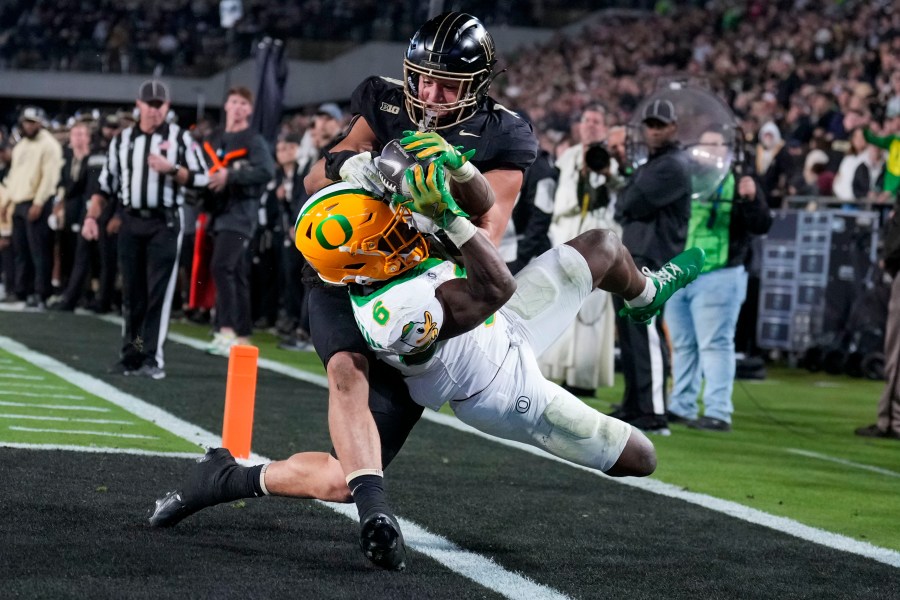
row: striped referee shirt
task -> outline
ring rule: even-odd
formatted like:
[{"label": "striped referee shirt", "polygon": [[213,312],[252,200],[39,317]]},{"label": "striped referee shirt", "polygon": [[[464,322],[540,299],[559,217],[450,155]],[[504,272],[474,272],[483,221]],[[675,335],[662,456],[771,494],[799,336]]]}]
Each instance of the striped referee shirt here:
[{"label": "striped referee shirt", "polygon": [[187,187],[205,187],[209,181],[206,165],[198,144],[191,137],[189,133],[175,124],[164,123],[150,134],[145,133],[136,125],[120,132],[111,142],[106,157],[106,162],[99,179],[100,191],[108,197],[117,197],[125,208],[154,210],[181,206],[184,201],[184,188],[177,183],[174,175],[159,173],[149,167],[148,158],[151,153],[161,155],[173,164],[185,167],[190,172]]}]

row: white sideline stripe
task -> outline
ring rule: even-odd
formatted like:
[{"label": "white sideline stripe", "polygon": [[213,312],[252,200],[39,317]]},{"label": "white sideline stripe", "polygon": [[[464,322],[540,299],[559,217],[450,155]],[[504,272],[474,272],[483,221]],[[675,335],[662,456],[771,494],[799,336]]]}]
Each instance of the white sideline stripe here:
[{"label": "white sideline stripe", "polygon": [[723,513],[738,519],[763,526],[817,544],[866,557],[891,566],[900,567],[900,552],[806,525],[785,517],[781,517],[731,501],[720,499],[704,494],[689,492],[677,486],[649,478],[611,478],[597,470],[577,465],[551,455],[540,449],[513,441],[499,439],[479,431],[448,415],[426,410],[423,414],[424,419],[437,423],[487,439],[588,472],[601,476],[607,480],[672,498],[676,498],[714,511]]},{"label": "white sideline stripe", "polygon": [[[520,574],[508,571],[488,558],[464,549],[450,541],[406,519],[398,518],[406,544],[418,551],[431,557],[441,564],[475,582],[510,599],[554,599],[563,600],[571,597],[549,587],[539,584]],[[358,518],[355,505],[315,501],[340,513],[357,522]]]},{"label": "white sideline stripe", "polygon": [[16,431],[40,433],[49,433],[71,435],[89,435],[111,437],[142,439],[159,439],[158,436],[154,436],[138,434],[127,434],[85,430],[71,430],[40,428],[35,428],[19,426],[9,426],[8,429]]},{"label": "white sideline stripe", "polygon": [[[523,575],[507,571],[486,557],[461,549],[448,540],[432,533],[414,523],[398,517],[404,532],[404,538],[410,547],[434,558],[455,572],[488,588],[512,600],[523,598],[539,600],[563,600],[569,597],[553,589],[536,583]],[[221,445],[221,438],[86,374],[78,372],[50,357],[40,354],[13,340],[0,335],[0,347],[17,355],[35,365],[53,372],[68,381],[92,394],[108,400],[130,412],[151,421],[188,441],[205,446],[217,447]],[[358,522],[355,506],[316,501],[323,505]],[[239,462],[246,464],[256,464],[272,461],[265,457],[252,453],[248,460]],[[291,372],[298,371],[290,367],[284,367]],[[191,459],[198,456],[188,454]]]},{"label": "white sideline stripe", "polygon": [[92,446],[85,446],[58,444],[35,444],[4,442],[0,441],[0,447],[31,450],[41,450],[46,451],[51,450],[94,453],[108,453],[173,458],[187,458],[196,460],[202,456],[202,449],[198,448],[198,452],[195,454],[183,452],[170,452],[152,451],[140,449],[127,449]]},{"label": "white sideline stripe", "polygon": [[103,424],[137,425],[137,423],[131,421],[119,420],[96,419],[78,418],[44,416],[0,413],[0,419],[8,419],[15,420],[19,419],[32,420],[57,421]]},{"label": "white sideline stripe", "polygon": [[109,412],[109,408],[87,406],[67,405],[37,404],[30,402],[16,402],[0,401],[0,406],[27,407],[44,408],[58,410],[73,410],[84,411],[105,412]]},{"label": "white sideline stripe", "polygon": [[4,373],[0,373],[0,378],[17,379],[30,380],[37,381],[41,381],[45,380],[45,377],[41,376],[12,374]]},{"label": "white sideline stripe", "polygon": [[889,476],[894,477],[900,477],[900,473],[887,469],[850,461],[806,450],[790,448],[785,448],[786,452],[811,458],[814,458],[839,464],[859,469],[862,469]]},{"label": "white sideline stripe", "polygon": [[77,395],[42,393],[26,392],[6,390],[0,390],[0,395],[11,395],[28,397],[51,398],[66,399],[81,400],[85,400],[86,396]]}]

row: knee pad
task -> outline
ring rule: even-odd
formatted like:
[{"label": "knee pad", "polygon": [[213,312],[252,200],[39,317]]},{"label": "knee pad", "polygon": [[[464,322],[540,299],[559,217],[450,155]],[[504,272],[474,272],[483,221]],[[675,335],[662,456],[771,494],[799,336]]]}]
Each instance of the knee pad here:
[{"label": "knee pad", "polygon": [[602,414],[588,406],[573,396],[561,391],[548,405],[541,417],[549,427],[549,432],[545,436],[544,443],[547,449],[555,455],[581,465],[598,469],[605,472],[613,466],[621,455],[630,434],[630,425]]}]

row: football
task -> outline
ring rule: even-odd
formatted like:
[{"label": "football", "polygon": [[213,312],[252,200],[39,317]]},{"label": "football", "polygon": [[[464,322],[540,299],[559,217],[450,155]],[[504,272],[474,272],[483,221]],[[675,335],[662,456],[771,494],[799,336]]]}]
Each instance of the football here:
[{"label": "football", "polygon": [[406,151],[397,139],[393,139],[385,145],[380,154],[375,160],[375,164],[379,172],[380,178],[387,189],[392,193],[398,193],[407,198],[411,197],[405,178],[405,173],[408,168],[418,164],[425,168],[433,161],[435,157],[430,157],[426,159],[417,159],[414,153]]}]

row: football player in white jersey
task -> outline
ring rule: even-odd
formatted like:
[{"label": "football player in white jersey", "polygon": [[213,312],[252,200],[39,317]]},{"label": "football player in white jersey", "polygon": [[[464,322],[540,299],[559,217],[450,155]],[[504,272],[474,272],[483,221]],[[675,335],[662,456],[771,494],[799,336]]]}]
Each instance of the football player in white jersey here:
[{"label": "football player in white jersey", "polygon": [[[622,421],[603,415],[542,376],[535,358],[566,329],[589,293],[597,287],[628,299],[628,315],[636,321],[647,321],[674,292],[696,278],[703,263],[703,250],[688,249],[655,273],[641,273],[616,235],[606,230],[591,230],[541,255],[514,278],[492,242],[469,221],[448,190],[440,161],[407,169],[406,179],[412,200],[396,196],[394,206],[346,183],[330,186],[311,197],[300,214],[296,227],[298,248],[326,282],[348,286],[358,326],[375,354],[402,372],[414,401],[437,411],[446,401],[461,420],[484,432],[539,447],[557,456],[614,475],[650,475],[656,463],[654,448],[643,434]],[[459,249],[465,267],[431,256],[431,245],[416,228],[410,211],[430,217]]]}]

